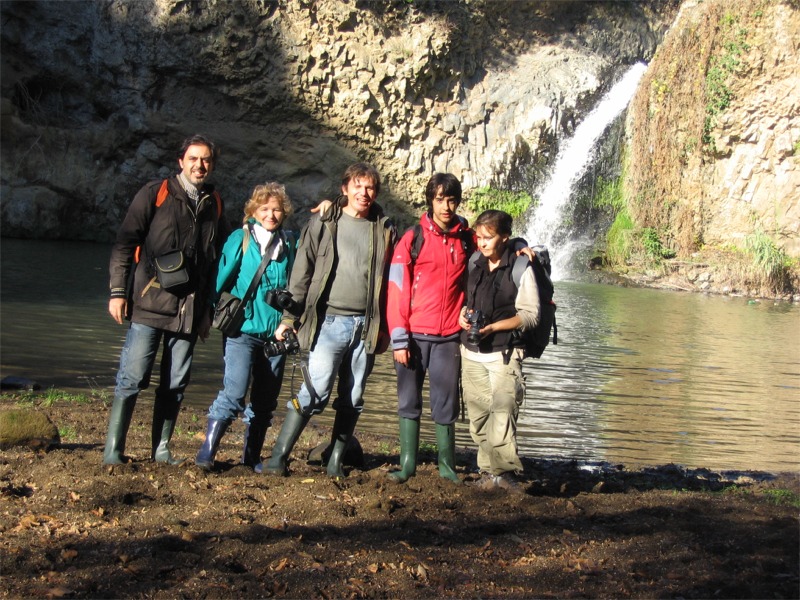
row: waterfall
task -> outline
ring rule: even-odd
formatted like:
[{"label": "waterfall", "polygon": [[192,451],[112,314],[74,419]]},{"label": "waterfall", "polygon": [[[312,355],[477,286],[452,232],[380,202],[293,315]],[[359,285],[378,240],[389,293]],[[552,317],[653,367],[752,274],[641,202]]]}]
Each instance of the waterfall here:
[{"label": "waterfall", "polygon": [[597,105],[576,128],[572,137],[563,144],[558,153],[550,173],[532,196],[539,198],[539,203],[532,215],[528,216],[524,237],[531,244],[543,244],[548,246],[552,262],[552,279],[564,278],[567,266],[575,250],[576,242],[564,223],[565,216],[569,216],[570,202],[575,187],[595,158],[597,143],[610,124],[624,111],[634,94],[639,82],[647,67],[644,63],[636,63],[624,75],[603,97]]}]

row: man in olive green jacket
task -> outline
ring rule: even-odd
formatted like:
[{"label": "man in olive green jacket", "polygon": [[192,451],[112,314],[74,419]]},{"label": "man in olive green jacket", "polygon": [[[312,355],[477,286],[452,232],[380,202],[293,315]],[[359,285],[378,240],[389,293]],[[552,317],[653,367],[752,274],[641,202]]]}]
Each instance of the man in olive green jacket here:
[{"label": "man in olive green jacket", "polygon": [[380,186],[379,174],[372,166],[357,162],[346,170],[342,180],[342,198],[323,214],[313,216],[303,231],[291,276],[289,289],[295,301],[305,308],[299,320],[287,312],[274,335],[280,340],[287,329],[296,329],[302,349],[309,351],[308,365],[309,379],[301,387],[297,397],[298,407],[289,402],[287,415],[265,472],[285,476],[288,456],[311,416],[322,412],[329,401],[337,375],[339,379],[334,407],[336,411],[327,470],[331,477],[343,477],[342,458],[363,407],[363,396],[366,380],[373,367],[375,355],[386,350],[389,340],[385,322],[385,282],[392,249],[396,240],[396,229],[375,202]]}]

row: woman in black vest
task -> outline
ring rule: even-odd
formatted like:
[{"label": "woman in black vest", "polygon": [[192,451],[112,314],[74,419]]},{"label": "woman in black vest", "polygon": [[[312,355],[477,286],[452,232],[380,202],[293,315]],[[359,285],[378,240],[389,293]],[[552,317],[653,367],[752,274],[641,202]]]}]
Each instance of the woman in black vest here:
[{"label": "woman in black vest", "polygon": [[478,217],[473,226],[476,233],[479,256],[469,270],[466,304],[461,315],[462,364],[461,369],[464,397],[469,415],[471,436],[478,446],[477,463],[482,476],[477,485],[482,489],[500,488],[521,491],[515,475],[524,469],[517,453],[516,426],[519,408],[524,398],[524,382],[521,369],[522,351],[512,346],[512,331],[535,327],[539,318],[539,295],[533,271],[526,268],[518,287],[511,277],[516,254],[507,244],[512,232],[512,217],[503,211],[487,210]]}]

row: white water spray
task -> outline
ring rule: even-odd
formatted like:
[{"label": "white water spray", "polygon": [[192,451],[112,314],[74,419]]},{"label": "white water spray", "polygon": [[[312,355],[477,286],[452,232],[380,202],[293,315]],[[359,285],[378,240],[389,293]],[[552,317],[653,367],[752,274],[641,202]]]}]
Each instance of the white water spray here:
[{"label": "white water spray", "polygon": [[635,93],[638,84],[647,67],[644,63],[636,63],[624,75],[605,95],[598,104],[577,127],[572,138],[565,142],[556,157],[551,173],[533,197],[539,197],[539,204],[533,215],[528,218],[528,227],[524,237],[532,244],[543,244],[549,247],[552,260],[552,277],[557,280],[563,278],[565,269],[574,250],[574,242],[567,237],[562,241],[558,239],[559,247],[554,247],[555,234],[560,230],[576,184],[584,174],[594,158],[598,141],[607,128],[625,109]]}]

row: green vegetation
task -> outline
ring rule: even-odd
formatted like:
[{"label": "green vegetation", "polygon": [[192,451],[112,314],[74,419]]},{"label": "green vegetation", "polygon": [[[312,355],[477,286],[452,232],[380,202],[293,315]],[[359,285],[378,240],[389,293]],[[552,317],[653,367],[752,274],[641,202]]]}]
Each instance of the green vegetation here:
[{"label": "green vegetation", "polygon": [[465,201],[465,207],[476,215],[486,210],[492,209],[505,211],[515,219],[525,214],[528,209],[533,203],[533,199],[527,192],[521,191],[502,190],[489,187],[483,187],[473,191]]},{"label": "green vegetation", "polygon": [[798,156],[796,155],[800,155],[800,139],[796,141],[795,141],[793,145],[793,155]]},{"label": "green vegetation", "polygon": [[58,428],[59,435],[61,442],[70,441],[75,441],[77,438],[77,431],[75,427],[68,425]]},{"label": "green vegetation", "polygon": [[771,503],[777,506],[790,506],[794,508],[800,508],[800,496],[789,490],[781,489],[777,489],[773,490],[766,490],[763,492],[770,502]]},{"label": "green vegetation", "polygon": [[598,177],[592,202],[593,207],[603,209],[605,208],[610,209],[616,213],[626,208],[626,202],[622,190],[622,176],[611,179],[606,179],[602,177]]},{"label": "green vegetation", "polygon": [[57,402],[62,402],[80,404],[84,404],[93,402],[101,399],[105,396],[94,392],[89,395],[85,394],[76,394],[68,392],[51,387],[47,390],[43,392],[35,391],[25,391],[9,393],[4,395],[14,400],[17,405],[22,407],[39,406],[48,407],[52,406]]},{"label": "green vegetation", "polygon": [[645,228],[641,230],[641,240],[645,253],[649,258],[658,262],[662,259],[675,257],[675,252],[663,245],[658,232],[655,228]]},{"label": "green vegetation", "polygon": [[616,265],[624,265],[633,253],[633,238],[634,226],[633,221],[627,210],[623,208],[616,216],[606,235],[606,258],[609,264]]},{"label": "green vegetation", "polygon": [[419,453],[429,453],[434,454],[438,452],[437,444],[425,441],[420,441],[419,446]]},{"label": "green vegetation", "polygon": [[637,228],[626,208],[618,212],[614,221],[606,234],[606,261],[612,265],[624,265],[635,255],[639,255],[647,262],[658,264],[664,259],[675,258],[675,252],[664,245],[657,229],[651,227]]},{"label": "green vegetation", "polygon": [[389,442],[385,441],[379,441],[377,448],[378,453],[382,455],[391,455],[395,454],[399,452],[399,445],[392,446]]},{"label": "green vegetation", "polygon": [[754,275],[773,289],[782,290],[785,286],[791,261],[784,251],[776,245],[772,238],[759,229],[754,233],[748,236],[745,241],[745,249],[753,261]]},{"label": "green vegetation", "polygon": [[706,75],[706,102],[702,141],[707,151],[713,154],[717,149],[712,135],[712,131],[716,125],[719,115],[728,108],[733,97],[733,93],[728,84],[729,77],[740,70],[742,64],[740,57],[749,47],[746,41],[747,29],[737,27],[738,18],[728,12],[721,20],[720,26],[725,30],[723,36],[722,53],[711,57]]}]

